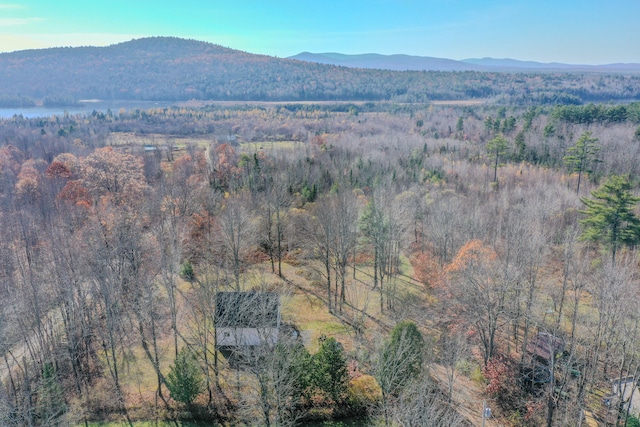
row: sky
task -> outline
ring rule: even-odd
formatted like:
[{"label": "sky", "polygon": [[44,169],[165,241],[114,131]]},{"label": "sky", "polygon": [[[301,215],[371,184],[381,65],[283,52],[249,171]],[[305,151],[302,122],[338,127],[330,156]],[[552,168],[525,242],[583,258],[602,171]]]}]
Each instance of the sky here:
[{"label": "sky", "polygon": [[39,48],[71,46],[103,46],[149,36],[173,36],[205,41],[248,52],[280,57],[291,56],[304,51],[313,52],[404,54],[454,59],[490,57],[577,64],[640,63],[640,0],[295,0],[108,0],[104,1],[68,0],[0,0],[0,52]]}]

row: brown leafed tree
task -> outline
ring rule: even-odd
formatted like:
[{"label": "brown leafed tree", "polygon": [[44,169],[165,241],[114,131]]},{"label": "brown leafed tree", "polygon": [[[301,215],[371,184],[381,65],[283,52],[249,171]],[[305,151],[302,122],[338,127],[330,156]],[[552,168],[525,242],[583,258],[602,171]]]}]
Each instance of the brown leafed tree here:
[{"label": "brown leafed tree", "polygon": [[139,157],[118,151],[112,147],[98,148],[90,155],[81,161],[82,181],[84,185],[92,194],[96,200],[105,197],[112,200],[117,205],[127,203],[136,204],[142,200],[142,196],[148,187],[145,179],[143,162]]}]

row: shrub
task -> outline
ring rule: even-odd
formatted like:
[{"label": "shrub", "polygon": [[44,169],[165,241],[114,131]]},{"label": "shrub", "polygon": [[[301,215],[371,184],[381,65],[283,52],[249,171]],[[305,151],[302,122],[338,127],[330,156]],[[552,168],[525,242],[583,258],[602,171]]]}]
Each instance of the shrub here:
[{"label": "shrub", "polygon": [[629,416],[627,419],[626,424],[627,427],[640,427],[640,419],[637,417],[633,416]]},{"label": "shrub", "polygon": [[472,374],[479,372],[479,365],[472,361],[465,359],[461,359],[456,364],[456,369],[459,373],[468,378],[472,378]]},{"label": "shrub", "polygon": [[44,364],[42,375],[39,381],[37,390],[38,394],[38,398],[36,408],[36,412],[41,419],[50,421],[58,418],[66,412],[67,408],[65,402],[63,390],[59,382],[56,370],[52,362],[48,362]]},{"label": "shrub", "polygon": [[180,273],[179,273],[182,278],[190,282],[194,281],[195,279],[195,275],[192,263],[188,260],[182,264],[180,269]]},{"label": "shrub", "polygon": [[381,389],[375,378],[370,375],[362,375],[349,381],[347,392],[348,402],[354,411],[359,412],[377,404],[381,397]]},{"label": "shrub", "polygon": [[487,393],[492,397],[496,399],[503,408],[510,411],[519,409],[518,406],[522,392],[518,384],[517,378],[518,374],[514,364],[511,360],[504,356],[498,355],[488,360],[487,364],[483,370],[483,374],[488,382],[486,389]]}]

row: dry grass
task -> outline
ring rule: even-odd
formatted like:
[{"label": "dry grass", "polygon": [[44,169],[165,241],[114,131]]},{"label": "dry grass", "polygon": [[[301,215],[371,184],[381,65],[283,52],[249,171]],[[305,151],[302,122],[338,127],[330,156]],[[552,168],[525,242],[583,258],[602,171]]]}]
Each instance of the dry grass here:
[{"label": "dry grass", "polygon": [[176,146],[179,148],[184,148],[188,145],[193,145],[201,147],[207,147],[213,140],[207,137],[179,137],[162,134],[145,134],[143,135],[130,132],[115,132],[110,134],[107,140],[107,145],[116,146],[142,146],[146,145],[159,146],[168,146],[166,145]]},{"label": "dry grass", "polygon": [[[369,101],[354,100],[352,101],[345,100],[345,101],[338,100],[332,101],[270,101],[207,101],[192,100],[188,101],[175,103],[177,106],[193,108],[201,108],[207,106],[242,106],[246,105],[257,106],[269,106],[271,107],[283,105],[333,105],[344,104],[363,105]],[[382,101],[378,102],[382,104],[386,102]]]},{"label": "dry grass", "polygon": [[283,264],[283,274],[293,286],[286,285],[287,295],[283,300],[282,309],[283,319],[296,325],[305,339],[305,344],[310,352],[315,352],[318,346],[318,337],[323,336],[333,337],[344,345],[348,352],[353,347],[352,343],[353,329],[328,312],[325,290],[325,286],[315,286],[316,281],[308,280],[310,276],[306,270],[301,268]]},{"label": "dry grass", "polygon": [[438,100],[430,101],[430,104],[436,105],[455,106],[471,106],[482,105],[486,103],[486,100],[476,99],[472,99],[470,100]]},{"label": "dry grass", "polygon": [[254,153],[258,151],[265,150],[291,150],[300,148],[305,144],[300,141],[260,141],[258,142],[245,142],[240,144],[240,152],[245,154],[250,153]]}]

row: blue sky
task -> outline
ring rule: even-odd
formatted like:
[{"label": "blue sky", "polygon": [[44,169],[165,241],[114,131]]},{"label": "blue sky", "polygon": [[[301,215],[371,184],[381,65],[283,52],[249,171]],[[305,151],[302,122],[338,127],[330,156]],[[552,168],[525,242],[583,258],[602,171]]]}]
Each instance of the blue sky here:
[{"label": "blue sky", "polygon": [[108,0],[104,1],[70,0],[0,0],[0,52],[58,46],[107,45],[147,36],[176,36],[206,41],[249,52],[285,57],[304,51],[319,52],[405,54],[461,59],[475,57],[511,58],[525,60],[590,64],[622,62],[640,62],[640,0],[282,0]]}]

